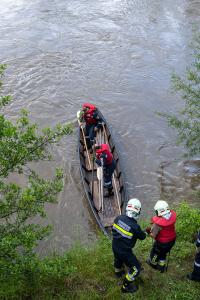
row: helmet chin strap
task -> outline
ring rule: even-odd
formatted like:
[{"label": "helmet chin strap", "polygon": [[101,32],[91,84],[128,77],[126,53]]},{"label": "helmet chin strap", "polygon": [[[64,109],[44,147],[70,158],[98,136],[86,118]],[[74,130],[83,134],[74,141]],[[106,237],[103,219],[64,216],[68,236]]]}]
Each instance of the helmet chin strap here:
[{"label": "helmet chin strap", "polygon": [[137,220],[139,218],[139,214],[136,214],[136,215],[132,217]]},{"label": "helmet chin strap", "polygon": [[139,214],[133,211],[127,210],[126,213],[127,216],[131,218],[138,219],[139,218]]}]

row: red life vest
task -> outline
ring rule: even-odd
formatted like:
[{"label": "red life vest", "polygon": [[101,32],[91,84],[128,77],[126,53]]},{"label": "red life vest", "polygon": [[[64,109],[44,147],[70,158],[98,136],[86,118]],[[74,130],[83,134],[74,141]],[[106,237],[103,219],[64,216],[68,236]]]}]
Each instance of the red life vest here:
[{"label": "red life vest", "polygon": [[84,119],[87,125],[93,124],[97,124],[97,120],[93,117],[94,113],[96,110],[97,109],[95,105],[88,103],[84,103],[82,107],[84,111],[85,108],[89,109],[85,112],[84,113]]},{"label": "red life vest", "polygon": [[175,228],[176,217],[176,213],[172,210],[171,211],[171,216],[168,220],[162,217],[155,216],[152,218],[152,222],[156,224],[160,227],[162,228],[158,234],[155,239],[160,242],[163,243],[167,243],[175,239],[176,235]]},{"label": "red life vest", "polygon": [[111,164],[113,160],[113,156],[111,152],[110,151],[108,144],[103,144],[99,145],[102,147],[100,149],[96,149],[96,153],[97,159],[100,159],[101,154],[106,154],[106,163],[104,164],[108,165]]}]

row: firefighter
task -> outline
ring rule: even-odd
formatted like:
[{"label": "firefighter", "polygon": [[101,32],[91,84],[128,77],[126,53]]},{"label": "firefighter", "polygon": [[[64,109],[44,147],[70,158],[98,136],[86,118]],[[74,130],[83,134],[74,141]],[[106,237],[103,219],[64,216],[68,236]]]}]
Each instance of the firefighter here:
[{"label": "firefighter", "polygon": [[104,187],[108,189],[108,193],[104,195],[108,197],[113,195],[112,176],[116,166],[116,161],[115,161],[111,152],[108,144],[103,144],[97,145],[96,143],[95,147],[96,157],[96,162],[98,165],[103,167],[103,173]]},{"label": "firefighter", "polygon": [[92,104],[88,103],[84,103],[80,112],[79,117],[81,127],[85,122],[86,140],[88,149],[91,149],[92,145],[93,145],[97,130],[100,128],[102,122],[102,118],[98,115],[98,112],[96,106]]},{"label": "firefighter", "polygon": [[114,256],[114,263],[115,273],[116,277],[120,277],[125,273],[124,266],[128,267],[128,272],[125,277],[122,286],[121,291],[124,293],[132,293],[136,292],[138,288],[135,283],[135,279],[140,273],[141,269],[141,265],[135,255],[133,254],[132,249],[135,246],[137,239],[144,240],[146,237],[147,233],[141,230],[139,224],[137,224],[137,220],[140,214],[141,210],[141,204],[138,199],[134,198],[129,200],[126,207],[126,214],[118,216],[114,221],[112,232],[113,237],[112,244],[112,248]]},{"label": "firefighter", "polygon": [[187,273],[187,278],[190,280],[200,282],[200,232],[199,230],[196,242],[196,254],[195,256],[193,269],[192,273],[188,274]]},{"label": "firefighter", "polygon": [[156,215],[152,219],[152,225],[150,229],[149,226],[146,230],[155,241],[151,250],[150,255],[146,262],[153,268],[163,273],[166,269],[166,257],[174,245],[176,238],[175,226],[176,218],[176,213],[172,210],[170,210],[168,205],[166,201],[160,200],[155,204],[154,208]]}]

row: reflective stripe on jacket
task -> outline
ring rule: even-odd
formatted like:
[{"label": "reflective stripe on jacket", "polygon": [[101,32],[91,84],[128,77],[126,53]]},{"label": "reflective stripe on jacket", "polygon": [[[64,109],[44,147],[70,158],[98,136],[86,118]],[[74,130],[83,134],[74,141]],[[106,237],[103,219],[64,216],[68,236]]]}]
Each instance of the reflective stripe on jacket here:
[{"label": "reflective stripe on jacket", "polygon": [[121,249],[132,249],[134,246],[137,240],[138,239],[142,240],[146,238],[146,234],[141,229],[139,225],[136,220],[125,215],[119,215],[114,221],[113,227],[112,230],[113,240],[116,246]]},{"label": "reflective stripe on jacket", "polygon": [[171,211],[171,215],[169,219],[165,219],[164,217],[153,216],[152,221],[153,223],[158,225],[161,229],[155,238],[155,240],[156,240],[162,243],[167,243],[175,239],[176,237],[175,226],[176,218],[176,214],[172,209]]},{"label": "reflective stripe on jacket", "polygon": [[126,230],[122,227],[115,223],[113,225],[113,229],[115,230],[121,235],[126,238],[131,239],[133,237],[133,233],[130,232]]}]

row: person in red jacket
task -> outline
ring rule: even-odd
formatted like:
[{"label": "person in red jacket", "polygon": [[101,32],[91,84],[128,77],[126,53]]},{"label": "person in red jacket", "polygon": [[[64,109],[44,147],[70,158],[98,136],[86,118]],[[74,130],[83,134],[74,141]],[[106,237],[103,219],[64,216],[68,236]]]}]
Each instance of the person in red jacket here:
[{"label": "person in red jacket", "polygon": [[90,103],[84,103],[82,106],[82,110],[80,111],[79,118],[81,127],[84,123],[85,124],[85,128],[87,145],[88,149],[91,149],[92,145],[93,145],[95,136],[97,131],[100,127],[103,120],[102,119],[99,115],[96,106]]},{"label": "person in red jacket", "polygon": [[176,220],[176,213],[172,210],[170,210],[168,205],[166,201],[158,200],[154,207],[156,214],[152,219],[152,224],[151,228],[147,228],[146,230],[155,241],[151,250],[150,255],[146,262],[153,268],[163,273],[166,269],[166,257],[167,255],[175,244],[176,236],[175,226]]},{"label": "person in red jacket", "polygon": [[95,145],[96,158],[96,162],[99,166],[103,166],[103,173],[104,187],[108,189],[108,194],[104,195],[107,196],[111,196],[113,195],[112,176],[116,166],[116,161],[115,161],[111,152],[108,144],[102,144],[98,145]]}]

